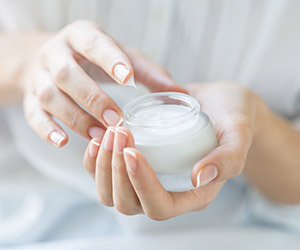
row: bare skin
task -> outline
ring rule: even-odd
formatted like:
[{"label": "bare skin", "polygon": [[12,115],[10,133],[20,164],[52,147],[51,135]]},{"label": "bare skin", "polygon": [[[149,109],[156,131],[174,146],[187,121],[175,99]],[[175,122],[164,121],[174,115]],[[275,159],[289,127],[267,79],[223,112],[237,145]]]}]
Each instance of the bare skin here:
[{"label": "bare skin", "polygon": [[[103,204],[109,206],[115,206],[117,210],[124,214],[130,215],[142,213],[155,220],[165,220],[192,211],[198,211],[207,207],[215,198],[225,182],[229,179],[237,176],[242,173],[268,198],[276,202],[291,204],[296,204],[300,203],[299,193],[300,189],[298,178],[300,174],[299,164],[300,160],[300,133],[270,111],[261,99],[249,90],[235,83],[221,82],[220,83],[198,84],[187,85],[187,89],[200,103],[204,112],[208,114],[216,130],[219,141],[219,146],[196,164],[193,169],[191,179],[196,188],[193,190],[177,193],[164,190],[151,167],[143,156],[134,147],[134,141],[132,135],[125,127],[110,127],[107,131],[103,140],[95,138],[91,141],[86,151],[84,159],[84,165],[87,171],[95,178],[99,200]],[[210,177],[209,171],[204,172],[206,168],[213,165],[217,170],[217,176],[212,179],[204,180]]]},{"label": "bare skin", "polygon": [[[198,211],[205,208],[214,200],[225,181],[242,173],[268,198],[276,202],[291,204],[300,204],[300,185],[298,180],[300,176],[300,133],[287,122],[270,111],[261,99],[246,88],[233,83],[190,84],[186,90],[176,84],[165,70],[156,65],[134,49],[119,45],[101,31],[99,27],[87,21],[78,21],[67,26],[57,34],[42,33],[14,34],[0,34],[0,69],[0,105],[23,101],[27,121],[40,137],[56,147],[63,147],[69,141],[66,132],[54,121],[53,117],[58,118],[76,132],[91,141],[85,154],[84,165],[87,170],[95,179],[100,202],[108,206],[115,206],[121,213],[128,214],[144,213],[155,220],[164,220],[191,211]],[[203,109],[210,117],[216,129],[219,140],[219,147],[202,159],[194,166],[191,177],[193,183],[197,188],[191,191],[180,193],[167,192],[163,189],[151,167],[144,158],[134,147],[134,140],[129,131],[121,127],[115,128],[121,119],[121,110],[98,86],[84,71],[81,66],[84,61],[99,69],[99,79],[116,82],[123,85],[131,81],[133,76],[153,91],[187,91],[199,101]],[[108,110],[112,110],[116,113],[109,112],[108,117],[103,114]],[[217,175],[211,180],[212,168]],[[114,71],[118,65],[125,66],[120,70]],[[77,103],[85,107],[89,112],[84,111]]]},{"label": "bare skin", "polygon": [[[85,20],[81,20],[70,24],[56,34],[39,33],[21,34],[12,35],[8,34],[1,34],[0,41],[0,52],[2,59],[0,63],[1,70],[0,81],[0,105],[23,100],[25,113],[27,121],[40,137],[56,147],[62,147],[68,142],[68,134],[54,121],[53,117],[57,118],[83,137],[89,139],[103,136],[107,126],[116,125],[122,122],[122,112],[115,102],[97,85],[95,81],[86,74],[81,65],[85,63],[97,69],[97,81],[115,82],[121,85],[134,84],[134,78],[153,91],[178,91],[185,92],[185,90],[174,82],[166,71],[149,60],[140,52],[132,48],[120,46],[101,30],[96,24]],[[89,112],[81,108],[78,104],[86,108]]]}]

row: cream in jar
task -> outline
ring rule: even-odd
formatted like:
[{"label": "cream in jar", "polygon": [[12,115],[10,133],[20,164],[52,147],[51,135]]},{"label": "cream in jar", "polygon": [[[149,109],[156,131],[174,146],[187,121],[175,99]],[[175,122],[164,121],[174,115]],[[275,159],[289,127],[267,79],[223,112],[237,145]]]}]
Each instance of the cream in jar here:
[{"label": "cream in jar", "polygon": [[143,154],[159,177],[165,188],[169,190],[180,190],[192,188],[190,177],[190,172],[195,163],[216,147],[218,143],[214,129],[207,115],[201,111],[199,103],[192,97],[186,94],[171,92],[163,92],[161,93],[148,94],[137,98],[127,103],[124,109],[124,126],[128,128],[134,136],[136,148]]}]

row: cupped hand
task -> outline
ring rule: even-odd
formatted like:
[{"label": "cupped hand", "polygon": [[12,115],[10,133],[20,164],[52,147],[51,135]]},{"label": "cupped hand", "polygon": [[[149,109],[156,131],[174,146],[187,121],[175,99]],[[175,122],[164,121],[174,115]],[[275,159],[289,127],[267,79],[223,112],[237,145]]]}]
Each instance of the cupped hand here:
[{"label": "cupped hand", "polygon": [[83,163],[85,168],[95,180],[98,198],[101,203],[106,206],[113,206],[120,212],[126,215],[145,214],[152,219],[157,220],[165,220],[190,211],[197,211],[203,209],[212,202],[223,184],[222,182],[196,189],[183,192],[169,192],[165,190],[159,181],[154,171],[140,152],[134,148],[134,139],[131,133],[125,127],[109,127],[104,136],[103,141],[96,138],[92,139],[86,150]]},{"label": "cupped hand", "polygon": [[84,63],[90,64],[97,70],[101,80],[106,82],[114,81],[121,85],[134,85],[134,78],[148,87],[151,91],[186,91],[174,83],[174,82],[166,71],[153,63],[134,48],[122,48],[107,35],[95,24],[89,21],[81,20],[70,24],[54,36],[40,48],[25,72],[22,86],[24,94],[24,108],[27,121],[40,137],[56,147],[60,147],[66,144],[69,137],[53,118],[57,118],[73,130],[85,138],[90,139],[94,137],[101,138],[104,134],[106,128],[121,123],[122,119],[122,112],[116,104],[80,66]]},{"label": "cupped hand", "polygon": [[261,112],[266,106],[262,99],[248,89],[238,84],[231,82],[216,82],[218,83],[192,84],[187,86],[188,92],[197,99],[201,106],[202,110],[209,116],[217,134],[219,144],[217,148],[208,154],[194,166],[191,177],[193,184],[198,187],[204,186],[210,183],[222,182],[237,176],[243,172],[249,150],[252,144],[253,139],[259,130],[260,126],[260,122],[263,118]]},{"label": "cupped hand", "polygon": [[222,83],[194,84],[188,85],[187,89],[200,103],[203,111],[208,114],[215,128],[219,143],[218,147],[197,162],[193,168],[191,176],[195,189],[183,192],[168,192],[162,187],[153,170],[139,151],[134,148],[134,140],[131,134],[125,127],[110,127],[107,131],[103,140],[95,138],[89,144],[84,157],[84,165],[87,171],[95,178],[98,196],[101,203],[108,206],[115,206],[117,210],[124,214],[130,215],[144,213],[151,218],[157,220],[164,220],[192,211],[198,211],[207,207],[215,198],[222,187],[225,181],[238,175],[243,171],[248,151],[251,145],[253,137],[259,125],[257,118],[262,101],[251,91],[235,83],[220,82]]}]

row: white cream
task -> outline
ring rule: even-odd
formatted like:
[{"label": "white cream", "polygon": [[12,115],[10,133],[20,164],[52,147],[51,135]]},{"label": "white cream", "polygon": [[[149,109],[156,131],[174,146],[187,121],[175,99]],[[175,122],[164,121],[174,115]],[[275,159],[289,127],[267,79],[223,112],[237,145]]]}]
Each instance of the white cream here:
[{"label": "white cream", "polygon": [[182,174],[190,172],[195,163],[216,147],[218,143],[214,129],[207,115],[200,111],[200,106],[196,100],[190,96],[181,93],[165,92],[145,95],[137,98],[128,103],[124,109],[124,124],[132,133],[135,139],[136,148],[144,155],[157,174]]}]

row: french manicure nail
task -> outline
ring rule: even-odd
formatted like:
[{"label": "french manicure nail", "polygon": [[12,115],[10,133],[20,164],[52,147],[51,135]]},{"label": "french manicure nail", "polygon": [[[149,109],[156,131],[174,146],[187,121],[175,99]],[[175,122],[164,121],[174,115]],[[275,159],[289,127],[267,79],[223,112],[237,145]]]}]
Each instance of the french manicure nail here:
[{"label": "french manicure nail", "polygon": [[64,138],[66,137],[61,134],[55,131],[54,131],[50,134],[49,138],[53,144],[57,147],[59,147],[64,139],[66,139]]},{"label": "french manicure nail", "polygon": [[197,176],[197,188],[201,186],[203,186],[209,183],[214,180],[217,176],[218,174],[218,170],[216,166],[214,165],[209,165],[204,168],[200,170]]},{"label": "french manicure nail", "polygon": [[96,139],[92,139],[91,142],[89,149],[89,154],[91,158],[96,158],[97,156],[100,145],[101,144],[96,141],[94,140]]},{"label": "french manicure nail", "polygon": [[123,153],[123,149],[124,149],[127,143],[127,133],[117,128],[114,130],[116,131],[115,136],[115,140],[116,152],[119,153]]},{"label": "french manicure nail", "polygon": [[105,133],[105,130],[99,127],[93,127],[89,128],[89,129],[88,133],[91,138],[97,138],[102,139]]},{"label": "french manicure nail", "polygon": [[130,72],[128,68],[125,65],[121,64],[117,64],[114,68],[114,76],[116,77],[119,82],[123,84],[124,83],[126,78]]},{"label": "french manicure nail", "polygon": [[117,126],[121,124],[123,120],[122,116],[121,118],[120,116],[117,112],[111,109],[108,109],[103,112],[103,118],[108,125],[111,126]]},{"label": "french manicure nail", "polygon": [[128,170],[129,171],[134,174],[137,170],[137,158],[136,154],[132,149],[128,148],[124,148],[124,158],[126,165],[126,166]]},{"label": "french manicure nail", "polygon": [[104,137],[104,148],[106,151],[110,151],[110,153],[113,149],[114,139],[114,132],[115,134],[114,128],[110,127],[109,127],[106,132],[105,136]]}]

